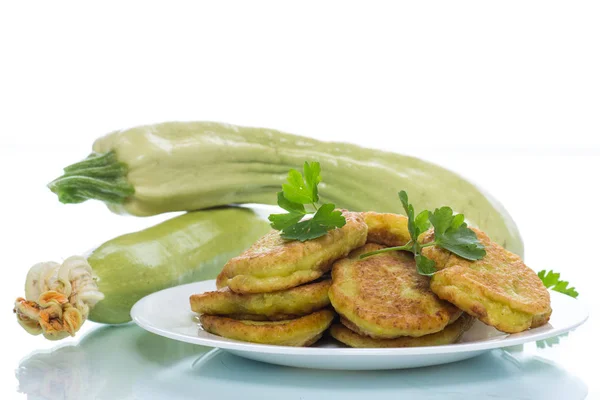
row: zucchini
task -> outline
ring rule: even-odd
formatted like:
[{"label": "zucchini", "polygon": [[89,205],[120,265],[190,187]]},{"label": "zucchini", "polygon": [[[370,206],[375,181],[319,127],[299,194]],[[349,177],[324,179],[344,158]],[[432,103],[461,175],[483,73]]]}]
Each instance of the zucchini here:
[{"label": "zucchini", "polygon": [[63,264],[49,262],[35,265],[28,273],[26,287],[26,298],[16,299],[15,310],[18,320],[25,329],[33,334],[43,333],[47,338],[58,339],[74,334],[86,319],[102,323],[117,324],[130,321],[129,311],[138,299],[159,290],[186,283],[214,278],[229,259],[238,255],[270,230],[269,223],[251,210],[234,207],[186,213],[141,231],[124,235],[108,241],[97,248],[86,258],[77,256],[66,259]]},{"label": "zucchini", "polygon": [[459,213],[465,214],[467,223],[484,231],[496,242],[523,257],[523,244],[514,221],[500,204],[474,185],[451,171],[420,159],[344,143],[324,142],[267,129],[251,128],[208,122],[169,122],[117,131],[100,138],[93,144],[93,152],[87,159],[65,168],[64,175],[50,183],[49,187],[63,203],[78,203],[90,199],[102,200],[115,212],[144,216],[173,211],[194,210],[235,203],[252,203],[275,204],[277,192],[286,178],[288,171],[306,161],[320,161],[325,179],[319,191],[322,200],[350,210],[404,213],[396,195],[400,189],[406,190],[417,205],[430,210],[446,205]]}]

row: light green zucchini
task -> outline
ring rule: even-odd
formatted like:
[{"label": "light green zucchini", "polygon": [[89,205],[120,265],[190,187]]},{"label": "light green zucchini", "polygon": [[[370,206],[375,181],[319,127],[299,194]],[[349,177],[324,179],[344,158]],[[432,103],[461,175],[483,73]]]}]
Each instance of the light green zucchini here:
[{"label": "light green zucchini", "polygon": [[130,321],[130,310],[136,301],[151,293],[181,284],[215,278],[229,259],[238,255],[270,230],[268,221],[251,210],[237,207],[229,207],[186,213],[141,231],[120,236],[101,245],[85,258],[77,256],[66,259],[62,264],[50,262],[37,264],[28,273],[26,285],[26,299],[18,298],[15,305],[18,320],[27,331],[34,334],[43,333],[47,338],[58,339],[75,333],[86,319],[102,323],[118,324]]},{"label": "light green zucchini", "polygon": [[317,161],[321,163],[323,179],[319,192],[322,200],[350,210],[404,213],[396,193],[402,189],[406,190],[415,204],[430,210],[446,205],[457,212],[465,214],[467,223],[485,231],[493,240],[519,255],[523,256],[523,244],[514,221],[501,205],[473,184],[451,171],[420,159],[343,143],[325,142],[262,128],[248,128],[209,122],[171,122],[116,131],[98,139],[93,146],[93,153],[88,159],[65,168],[65,174],[48,185],[63,203],[76,203],[91,199],[104,200],[113,211],[141,216],[157,214],[170,211],[193,210],[234,203],[253,203],[276,204],[276,194],[291,168],[296,168],[306,161]]},{"label": "light green zucchini", "polygon": [[148,294],[170,287],[192,282],[215,278],[229,259],[238,255],[270,230],[269,224],[249,209],[233,207],[187,213],[141,231],[121,236],[104,243],[92,252],[87,259],[97,277],[98,287],[105,297],[92,310],[89,316],[89,320],[105,323],[122,323],[130,320],[129,311],[135,302]]}]

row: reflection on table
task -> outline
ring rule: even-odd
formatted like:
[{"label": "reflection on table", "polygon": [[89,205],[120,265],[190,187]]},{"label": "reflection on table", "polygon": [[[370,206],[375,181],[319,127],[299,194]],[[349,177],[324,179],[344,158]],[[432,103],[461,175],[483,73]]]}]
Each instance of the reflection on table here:
[{"label": "reflection on table", "polygon": [[282,367],[246,360],[219,350],[178,342],[151,334],[131,324],[124,326],[110,326],[97,329],[84,336],[76,346],[58,346],[50,351],[35,352],[21,362],[16,372],[19,383],[19,391],[27,394],[29,399],[193,399],[211,398],[243,400],[280,398],[289,399],[364,399],[370,396],[376,398],[461,399],[585,399],[588,389],[581,380],[548,361],[517,348],[493,351],[472,359],[452,364],[407,370],[377,371],[326,371]]}]

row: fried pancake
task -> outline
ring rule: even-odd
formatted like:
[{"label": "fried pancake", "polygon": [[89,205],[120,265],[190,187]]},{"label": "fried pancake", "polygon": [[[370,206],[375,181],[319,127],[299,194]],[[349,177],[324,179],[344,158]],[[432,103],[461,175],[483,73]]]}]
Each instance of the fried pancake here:
[{"label": "fried pancake", "polygon": [[436,346],[449,344],[457,342],[462,336],[473,324],[474,318],[466,314],[462,314],[457,320],[439,332],[418,337],[405,336],[394,339],[376,339],[358,334],[352,330],[341,324],[335,324],[331,326],[329,331],[332,336],[339,341],[351,347],[358,348],[386,348],[409,347]]},{"label": "fried pancake", "polygon": [[279,231],[272,231],[258,241],[246,251],[239,256],[231,259],[224,267],[217,279],[217,287],[222,288],[226,286],[236,293],[258,293],[271,292],[291,288],[318,278],[331,269],[332,262],[345,256],[352,250],[363,245],[366,241],[367,233],[367,227],[360,214],[343,211],[347,223],[341,228],[332,230],[322,237],[304,242],[296,241],[287,241],[281,238]]},{"label": "fried pancake", "polygon": [[410,235],[408,231],[408,218],[400,214],[369,212],[363,212],[361,214],[368,228],[367,242],[385,245],[386,247],[400,246],[404,245],[410,241]]},{"label": "fried pancake", "polygon": [[236,319],[257,320],[283,320],[295,318],[306,315],[330,305],[328,291],[331,284],[330,279],[318,282],[306,284],[293,288],[275,292],[254,294],[241,294],[233,292],[228,288],[223,288],[219,290],[190,296],[190,303],[192,311],[202,314],[221,315]]},{"label": "fried pancake", "polygon": [[[423,254],[436,262],[436,267],[439,271],[433,275],[430,286],[433,292],[443,299],[452,303],[462,310],[503,332],[515,333],[546,324],[551,314],[550,297],[548,291],[534,271],[525,265],[521,258],[493,242],[486,234],[475,228],[471,228],[484,246],[487,254],[483,259],[475,261],[466,260],[436,246],[423,249]],[[433,240],[433,232],[429,231],[423,234],[422,241],[427,242]]]},{"label": "fried pancake", "polygon": [[309,346],[318,340],[334,319],[334,312],[329,309],[324,309],[296,319],[280,321],[242,321],[220,316],[200,315],[200,321],[205,331],[227,338],[243,341],[284,346]]},{"label": "fried pancake", "polygon": [[358,258],[360,254],[384,248],[384,245],[368,244],[350,253],[350,257],[334,262],[332,273],[332,283],[329,293],[331,303],[338,313],[351,323],[360,334],[382,339],[391,339],[403,336],[417,337],[439,332],[456,319],[462,313],[455,306],[438,298],[429,288],[429,278],[417,273],[413,255],[407,252],[389,252],[376,255],[363,259]]}]

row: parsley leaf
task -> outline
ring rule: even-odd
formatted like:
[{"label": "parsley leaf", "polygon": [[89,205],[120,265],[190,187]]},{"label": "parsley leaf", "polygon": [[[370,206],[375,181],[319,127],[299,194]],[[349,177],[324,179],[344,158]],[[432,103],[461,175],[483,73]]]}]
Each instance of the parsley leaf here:
[{"label": "parsley leaf", "polygon": [[[269,219],[272,228],[281,231],[281,237],[288,240],[296,240],[305,241],[323,236],[330,230],[344,226],[346,221],[340,210],[336,212],[333,204],[325,204],[317,208],[318,197],[318,185],[322,179],[320,174],[321,168],[318,162],[305,162],[303,168],[304,176],[298,171],[293,169],[289,171],[287,181],[282,186],[282,191],[277,193],[277,204],[288,213],[284,214],[270,214]],[[305,204],[311,205],[316,212],[311,219],[302,219],[309,214],[305,208]]]},{"label": "parsley leaf", "polygon": [[306,214],[305,210],[304,205],[296,203],[291,202],[285,198],[283,192],[278,192],[277,195],[278,201],[278,205],[289,213],[285,214],[271,214],[268,218],[271,222],[271,226],[275,229],[282,230],[299,222]]},{"label": "parsley leaf", "polygon": [[435,262],[425,256],[419,254],[415,255],[415,259],[418,273],[422,275],[431,276],[437,271],[435,267]]},{"label": "parsley leaf", "polygon": [[292,202],[287,199],[282,191],[277,193],[277,204],[283,209],[289,212],[294,213],[299,213],[303,215],[307,213],[303,204]]},{"label": "parsley leaf", "polygon": [[318,201],[318,195],[317,184],[321,181],[320,170],[320,164],[316,162],[309,163],[305,161],[304,166],[304,179],[300,172],[294,169],[290,170],[288,174],[287,183],[282,184],[283,193],[286,199],[292,202],[302,204],[312,204]]},{"label": "parsley leaf", "polygon": [[412,241],[416,241],[416,240],[420,234],[428,230],[430,226],[429,216],[429,212],[425,210],[418,214],[415,219],[414,213],[414,209],[413,205],[408,203],[408,194],[403,190],[398,193],[398,194],[404,209],[408,218],[408,228]]},{"label": "parsley leaf", "polygon": [[419,213],[415,219],[415,233],[414,237],[417,238],[423,233],[427,231],[430,227],[429,212],[425,210],[420,213]]},{"label": "parsley leaf", "polygon": [[335,210],[334,204],[329,203],[321,206],[311,219],[308,219],[287,227],[282,230],[282,238],[302,241],[302,242],[320,237],[324,235],[330,230],[343,227],[346,223],[345,218],[339,210]]},{"label": "parsley leaf", "polygon": [[415,215],[414,206],[408,202],[408,196],[406,191],[403,190],[398,193],[400,200],[407,215],[408,221],[408,229],[411,239],[409,243],[402,247],[410,246],[410,250],[415,254],[415,259],[418,273],[422,275],[432,276],[436,271],[435,266],[435,262],[426,257],[421,254],[421,247],[418,242],[418,238],[420,234],[428,230],[430,226],[429,216],[429,212],[425,210],[418,214],[415,219]]},{"label": "parsley leaf", "polygon": [[319,201],[318,191],[317,187],[322,179],[320,174],[321,170],[319,162],[310,162],[312,163],[305,162],[303,167],[304,175],[306,182],[307,186],[310,190],[312,201],[315,203]]},{"label": "parsley leaf", "polygon": [[437,246],[441,247],[463,258],[470,260],[478,260],[484,257],[486,254],[485,248],[478,239],[474,231],[468,228],[466,223],[464,223],[464,214],[453,215],[453,210],[449,207],[442,207],[429,214],[429,219],[434,228],[435,237],[434,242]]},{"label": "parsley leaf", "polygon": [[[468,228],[463,214],[454,214],[450,207],[441,207],[432,212],[424,210],[415,217],[414,207],[409,202],[407,193],[402,189],[398,194],[403,207],[408,219],[408,229],[411,240],[403,246],[396,246],[362,254],[360,259],[389,251],[410,251],[414,253],[418,274],[430,276],[436,273],[435,262],[421,254],[423,247],[438,246],[468,260],[479,260],[486,256],[485,248],[478,238],[474,231]],[[569,281],[560,281],[560,273],[543,270],[537,274],[547,288],[575,298],[580,294],[574,288],[569,286]],[[422,244],[418,242],[419,235],[428,230],[432,224],[434,231],[434,238],[432,242]]]},{"label": "parsley leaf", "polygon": [[542,281],[545,287],[572,297],[576,299],[579,294],[574,287],[568,287],[569,283],[568,281],[560,281],[560,273],[556,273],[551,270],[549,271],[543,270],[538,272],[538,276]]},{"label": "parsley leaf", "polygon": [[[418,274],[430,276],[436,273],[435,262],[422,254],[422,248],[436,245],[469,260],[477,260],[483,258],[486,254],[484,246],[480,243],[474,231],[470,230],[464,220],[464,215],[460,214],[455,215],[450,207],[442,207],[432,212],[424,210],[415,217],[414,206],[409,203],[407,194],[403,189],[398,194],[408,219],[408,229],[411,239],[406,245],[387,248],[363,254],[359,258],[364,258],[372,255],[389,251],[403,250],[414,252]],[[418,237],[429,229],[432,224],[434,229],[434,240],[429,243],[422,244],[418,242]]]},{"label": "parsley leaf", "polygon": [[408,218],[408,230],[411,238],[414,242],[416,235],[416,230],[414,218],[414,209],[413,205],[408,202],[408,197],[406,191],[402,191],[398,193],[398,194],[406,214]]},{"label": "parsley leaf", "polygon": [[299,222],[304,216],[304,214],[286,213],[288,214],[271,214],[268,218],[271,223],[271,227],[277,230],[283,230]]}]

